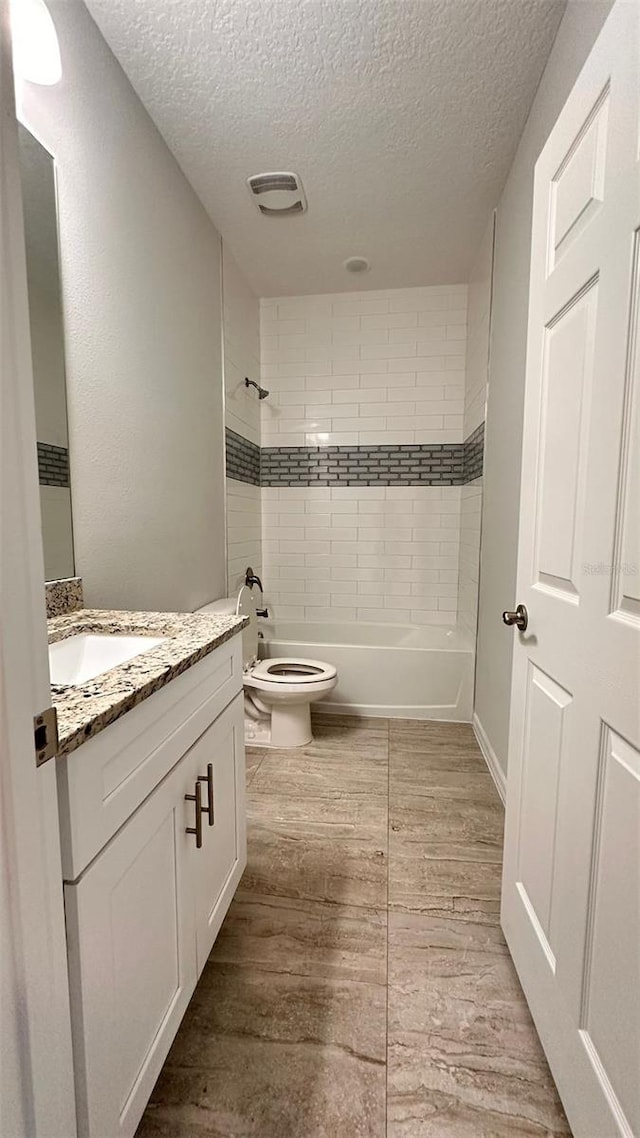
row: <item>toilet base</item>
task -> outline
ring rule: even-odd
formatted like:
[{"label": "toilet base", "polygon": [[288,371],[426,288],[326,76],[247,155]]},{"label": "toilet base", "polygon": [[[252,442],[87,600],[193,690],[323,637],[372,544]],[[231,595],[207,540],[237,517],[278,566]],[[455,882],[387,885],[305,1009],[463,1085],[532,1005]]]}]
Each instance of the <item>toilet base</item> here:
[{"label": "toilet base", "polygon": [[271,745],[278,748],[291,748],[304,746],[312,741],[312,735],[310,715],[310,703],[306,702],[291,705],[287,704],[276,704],[271,707]]},{"label": "toilet base", "polygon": [[245,745],[256,747],[269,747],[285,749],[304,746],[313,740],[310,717],[310,704],[272,707],[271,714],[268,718],[257,721],[245,714]]}]

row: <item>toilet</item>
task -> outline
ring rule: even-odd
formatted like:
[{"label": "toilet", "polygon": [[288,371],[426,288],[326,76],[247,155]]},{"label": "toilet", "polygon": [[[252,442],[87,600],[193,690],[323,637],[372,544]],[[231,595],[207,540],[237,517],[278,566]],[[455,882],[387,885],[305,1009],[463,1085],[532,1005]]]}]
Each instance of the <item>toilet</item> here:
[{"label": "toilet", "polygon": [[204,613],[236,614],[249,617],[249,624],[242,632],[245,711],[245,740],[248,745],[293,748],[303,746],[312,740],[310,705],[322,699],[334,689],[337,683],[337,668],[322,661],[285,657],[258,660],[258,631],[255,599],[251,588],[245,585],[240,590],[237,598],[227,598],[208,604],[197,611]]}]

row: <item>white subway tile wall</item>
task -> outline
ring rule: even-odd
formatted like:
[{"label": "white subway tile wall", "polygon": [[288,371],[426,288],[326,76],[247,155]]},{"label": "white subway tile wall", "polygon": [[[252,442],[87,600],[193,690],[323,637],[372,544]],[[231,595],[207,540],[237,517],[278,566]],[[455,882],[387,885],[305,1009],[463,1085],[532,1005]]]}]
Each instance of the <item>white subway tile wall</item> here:
[{"label": "white subway tile wall", "polygon": [[262,407],[262,446],[287,446],[462,442],[463,438],[467,285],[311,296],[262,299],[261,304],[261,381],[272,393]]},{"label": "white subway tile wall", "polygon": [[277,619],[366,621],[419,624],[455,624],[457,607],[460,510],[462,487],[390,487],[262,488],[264,573],[267,600]]},{"label": "white subway tile wall", "polygon": [[261,490],[259,486],[227,478],[227,558],[229,595],[235,595],[244,582],[246,569],[251,566],[258,575],[262,576]]},{"label": "white subway tile wall", "polygon": [[[223,246],[223,338],[225,393],[225,426],[244,438],[260,445],[260,404],[255,390],[245,388],[244,376],[260,380],[260,327],[259,302],[250,289],[226,246]],[[244,579],[245,570],[250,565],[260,576],[262,567],[261,494],[259,486],[227,477],[226,486],[227,516],[227,586],[230,594],[237,592]]]},{"label": "white subway tile wall", "polygon": [[[463,442],[467,286],[436,287],[261,300],[261,381],[272,393],[262,408],[262,447],[436,443]],[[263,487],[263,565],[268,603],[280,619],[364,621],[410,624],[452,624],[456,622],[461,486],[459,487]]]},{"label": "white subway tile wall", "polygon": [[480,481],[461,487],[460,539],[459,560],[458,616],[458,623],[475,637],[477,620],[482,499],[482,485]]}]

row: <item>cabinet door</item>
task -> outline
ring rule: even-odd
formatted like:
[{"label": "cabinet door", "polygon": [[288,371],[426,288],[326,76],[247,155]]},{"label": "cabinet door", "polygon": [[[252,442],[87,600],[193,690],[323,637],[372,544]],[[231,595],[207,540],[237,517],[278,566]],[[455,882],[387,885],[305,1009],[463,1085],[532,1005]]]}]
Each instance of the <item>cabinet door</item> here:
[{"label": "cabinet door", "polygon": [[65,887],[80,1138],[128,1138],[132,1137],[195,986],[196,978],[194,911],[189,843],[193,840],[184,830],[192,824],[191,805],[183,796],[192,790],[191,767],[186,759],[180,763],[94,861],[77,883]]},{"label": "cabinet door", "polygon": [[198,975],[204,966],[246,864],[244,725],[244,701],[241,693],[190,750],[193,780],[201,778],[203,810],[208,804],[209,789],[206,780],[208,764],[212,769],[213,795],[213,822],[210,826],[206,812],[202,816],[202,847],[198,850],[193,839],[190,852],[195,886],[197,955]]}]

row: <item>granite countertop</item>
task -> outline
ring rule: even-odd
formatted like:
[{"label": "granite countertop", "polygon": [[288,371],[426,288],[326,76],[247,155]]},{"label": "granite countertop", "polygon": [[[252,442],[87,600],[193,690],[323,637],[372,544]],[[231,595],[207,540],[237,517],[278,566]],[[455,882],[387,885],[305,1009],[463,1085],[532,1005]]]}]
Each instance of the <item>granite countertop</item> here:
[{"label": "granite countertop", "polygon": [[57,710],[59,738],[58,756],[68,754],[206,656],[241,630],[248,622],[247,618],[218,614],[135,612],[81,609],[69,613],[49,618],[49,644],[83,633],[134,634],[168,638],[166,642],[80,685],[68,686],[52,685],[52,701]]}]

